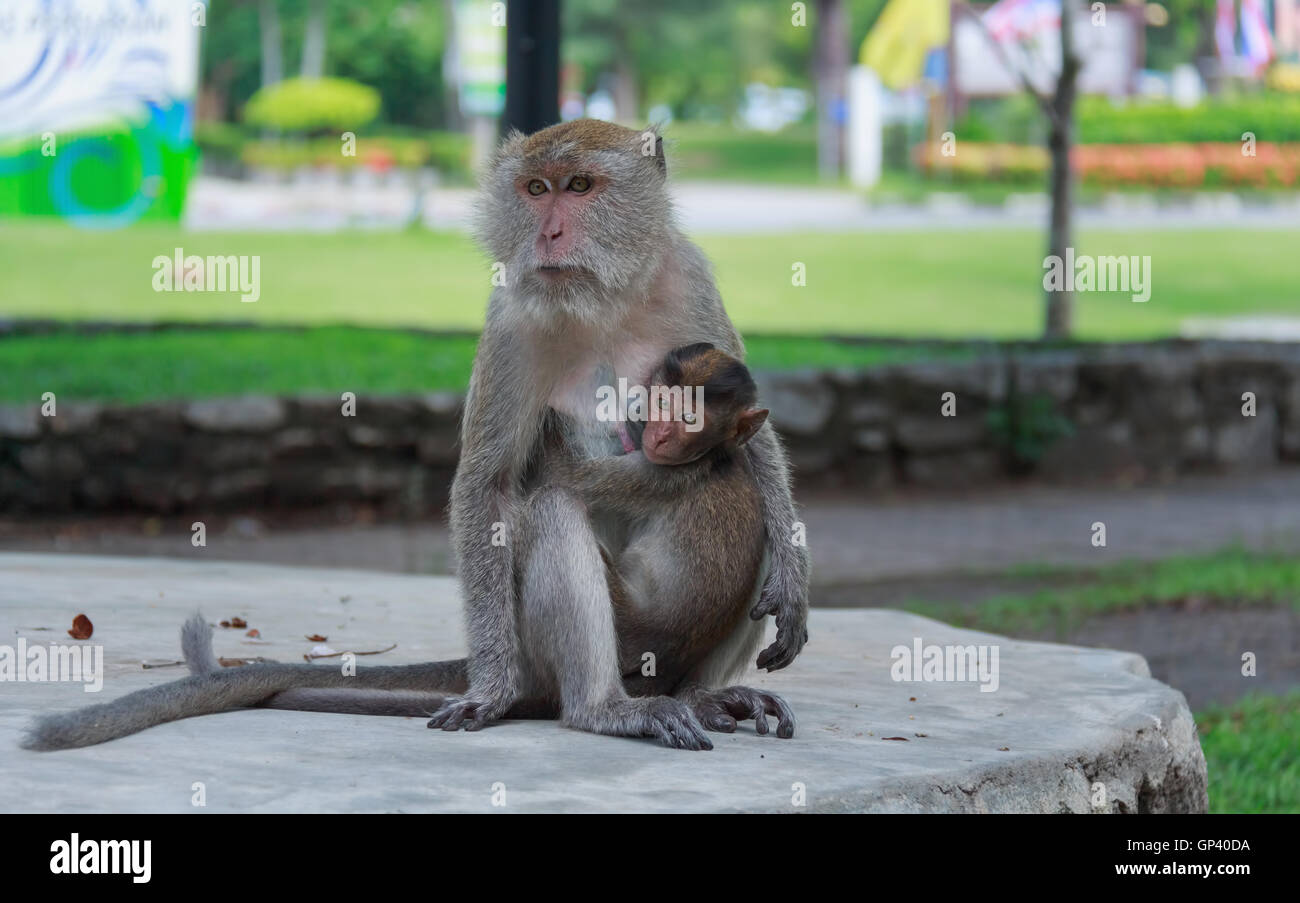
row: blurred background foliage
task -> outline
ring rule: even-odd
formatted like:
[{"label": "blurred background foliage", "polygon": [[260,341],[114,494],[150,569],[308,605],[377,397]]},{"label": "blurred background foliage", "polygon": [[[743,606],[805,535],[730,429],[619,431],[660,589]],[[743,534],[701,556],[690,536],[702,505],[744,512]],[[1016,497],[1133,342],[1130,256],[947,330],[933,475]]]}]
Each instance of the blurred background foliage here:
[{"label": "blurred background foliage", "polygon": [[247,124],[281,131],[316,132],[335,132],[353,130],[368,124],[378,115],[381,95],[374,88],[348,79],[330,78],[307,79],[293,78],[260,88],[244,107],[243,118]]},{"label": "blurred background foliage", "polygon": [[[205,26],[198,140],[209,167],[228,172],[250,168],[286,171],[330,163],[340,168],[434,167],[450,183],[471,181],[472,143],[448,74],[453,0],[372,0],[364,4],[309,0],[246,0],[225,7]],[[775,14],[768,0],[620,2],[616,0],[568,0],[563,4],[562,87],[568,97],[607,96],[623,121],[673,119],[669,133],[677,177],[794,184],[818,182],[815,110],[810,102],[797,122],[777,132],[757,132],[738,123],[748,89],[756,85],[814,95],[814,27],[790,27],[790,9]],[[961,164],[917,152],[928,136],[924,117],[896,113],[886,118],[883,146],[885,178],[877,193],[914,200],[932,190],[962,189],[981,201],[1001,201],[1006,192],[1044,184],[1046,122],[1026,95],[973,101],[951,124],[969,150]],[[1268,80],[1244,93],[1235,85],[1191,108],[1162,100],[1082,98],[1077,108],[1077,137],[1080,144],[1236,143],[1248,131],[1271,143],[1300,143],[1300,93],[1283,93],[1289,68],[1278,66]],[[1123,172],[1142,173],[1156,187],[1195,188],[1185,161],[1207,186],[1269,190],[1294,184],[1294,154],[1285,154],[1262,175],[1234,172],[1217,164],[1222,154],[1212,149],[1191,154],[1132,153],[1113,171],[1083,172],[1084,191],[1129,187]],[[1159,72],[1214,55],[1213,0],[1171,0],[1161,3],[1168,22],[1145,30],[1145,67]],[[845,0],[846,42],[853,59],[887,0]],[[323,79],[313,86],[297,78],[314,16],[324,27]],[[275,68],[290,80],[258,93],[265,77],[265,17],[269,10],[278,18],[279,50]],[[354,130],[367,139],[355,158],[341,157],[329,142],[301,140],[328,130]]]}]

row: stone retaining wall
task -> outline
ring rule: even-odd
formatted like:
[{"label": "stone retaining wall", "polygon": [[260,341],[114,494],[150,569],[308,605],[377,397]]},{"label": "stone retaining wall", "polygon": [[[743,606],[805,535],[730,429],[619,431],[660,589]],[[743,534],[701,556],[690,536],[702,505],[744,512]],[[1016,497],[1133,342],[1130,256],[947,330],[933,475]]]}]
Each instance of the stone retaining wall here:
[{"label": "stone retaining wall", "polygon": [[[1242,470],[1300,460],[1300,344],[1176,341],[1146,344],[1094,345],[1047,352],[1027,346],[975,346],[962,358],[861,369],[758,374],[761,396],[788,445],[800,485],[970,487],[1025,475],[1049,481],[1150,481],[1194,471]],[[0,511],[60,512],[97,510],[198,511],[362,501],[404,514],[425,514],[444,505],[456,462],[460,395],[440,393],[413,397],[358,397],[354,416],[344,416],[338,397],[287,398],[251,397],[125,406],[57,401],[55,416],[43,416],[40,404],[0,407]],[[1254,416],[1243,415],[1246,392],[1254,394]],[[955,413],[944,417],[945,392]]]},{"label": "stone retaining wall", "polygon": [[[961,487],[1028,473],[1049,481],[1154,481],[1193,471],[1229,471],[1300,461],[1300,344],[1180,341],[1145,344],[1099,345],[1060,351],[1026,351],[1023,347],[961,361],[913,363],[849,372],[765,374],[759,390],[788,444],[797,472],[803,476],[878,486],[897,483]],[[942,416],[941,397],[954,394],[956,416]],[[1254,393],[1254,415],[1244,414],[1246,392]]]}]

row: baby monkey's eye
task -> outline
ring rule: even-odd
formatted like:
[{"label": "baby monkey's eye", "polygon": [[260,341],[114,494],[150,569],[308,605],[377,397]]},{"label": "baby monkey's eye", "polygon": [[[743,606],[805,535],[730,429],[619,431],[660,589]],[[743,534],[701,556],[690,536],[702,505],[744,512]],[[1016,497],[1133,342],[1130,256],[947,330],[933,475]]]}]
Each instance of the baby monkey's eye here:
[{"label": "baby monkey's eye", "polygon": [[540,179],[533,179],[527,183],[527,189],[530,195],[534,196],[538,196],[546,192],[547,190],[546,184]]},{"label": "baby monkey's eye", "polygon": [[587,192],[591,186],[591,182],[590,178],[584,175],[577,175],[571,179],[569,186],[569,190],[579,194]]},{"label": "baby monkey's eye", "polygon": [[670,405],[670,401],[669,397],[660,395],[659,404],[660,409],[668,409]]},{"label": "baby monkey's eye", "polygon": [[689,425],[693,425],[696,423],[697,417],[693,412],[684,412],[682,416],[683,421]]}]

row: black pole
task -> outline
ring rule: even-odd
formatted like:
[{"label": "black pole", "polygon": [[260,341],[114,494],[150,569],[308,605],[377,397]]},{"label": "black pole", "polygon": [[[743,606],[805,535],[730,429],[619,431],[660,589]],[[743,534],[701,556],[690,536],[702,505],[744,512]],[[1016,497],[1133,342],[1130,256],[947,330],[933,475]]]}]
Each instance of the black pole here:
[{"label": "black pole", "polygon": [[559,122],[559,74],[560,0],[509,0],[507,8],[506,61],[506,102],[502,124],[503,134],[513,128],[528,134]]}]

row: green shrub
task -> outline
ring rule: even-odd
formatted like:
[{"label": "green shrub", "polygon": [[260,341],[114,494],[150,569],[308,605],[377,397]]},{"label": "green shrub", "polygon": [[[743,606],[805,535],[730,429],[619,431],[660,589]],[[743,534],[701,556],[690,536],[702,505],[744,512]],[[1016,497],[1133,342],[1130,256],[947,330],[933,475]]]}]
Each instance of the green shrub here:
[{"label": "green shrub", "polygon": [[360,83],[338,78],[305,79],[295,78],[258,90],[244,107],[244,121],[251,125],[291,132],[318,133],[328,131],[338,132],[357,129],[372,121],[379,114],[380,96],[376,90]]},{"label": "green shrub", "polygon": [[[1166,101],[1134,101],[1118,104],[1104,97],[1082,97],[1076,109],[1077,141],[1082,144],[1111,144],[1239,142],[1244,132],[1253,132],[1259,142],[1283,143],[1300,141],[1300,95],[1273,93],[1210,99],[1192,108],[1183,108]],[[1028,97],[1018,96],[995,102],[976,103],[954,129],[961,141],[1034,144],[1043,142],[1047,127],[1036,105]]]},{"label": "green shrub", "polygon": [[1040,460],[1047,449],[1057,440],[1074,434],[1074,424],[1057,410],[1055,402],[1049,396],[1016,394],[1005,404],[994,408],[987,413],[987,424],[990,431],[1010,454],[1014,463],[1021,468],[1029,468]]},{"label": "green shrub", "polygon": [[349,169],[359,165],[382,171],[392,168],[415,169],[430,165],[444,174],[460,178],[469,171],[470,138],[455,133],[435,132],[422,137],[386,135],[359,135],[356,139],[354,156],[343,156],[341,139],[333,136],[302,140],[250,140],[243,145],[238,157],[247,165],[261,168],[291,170],[303,167],[333,167]]}]

